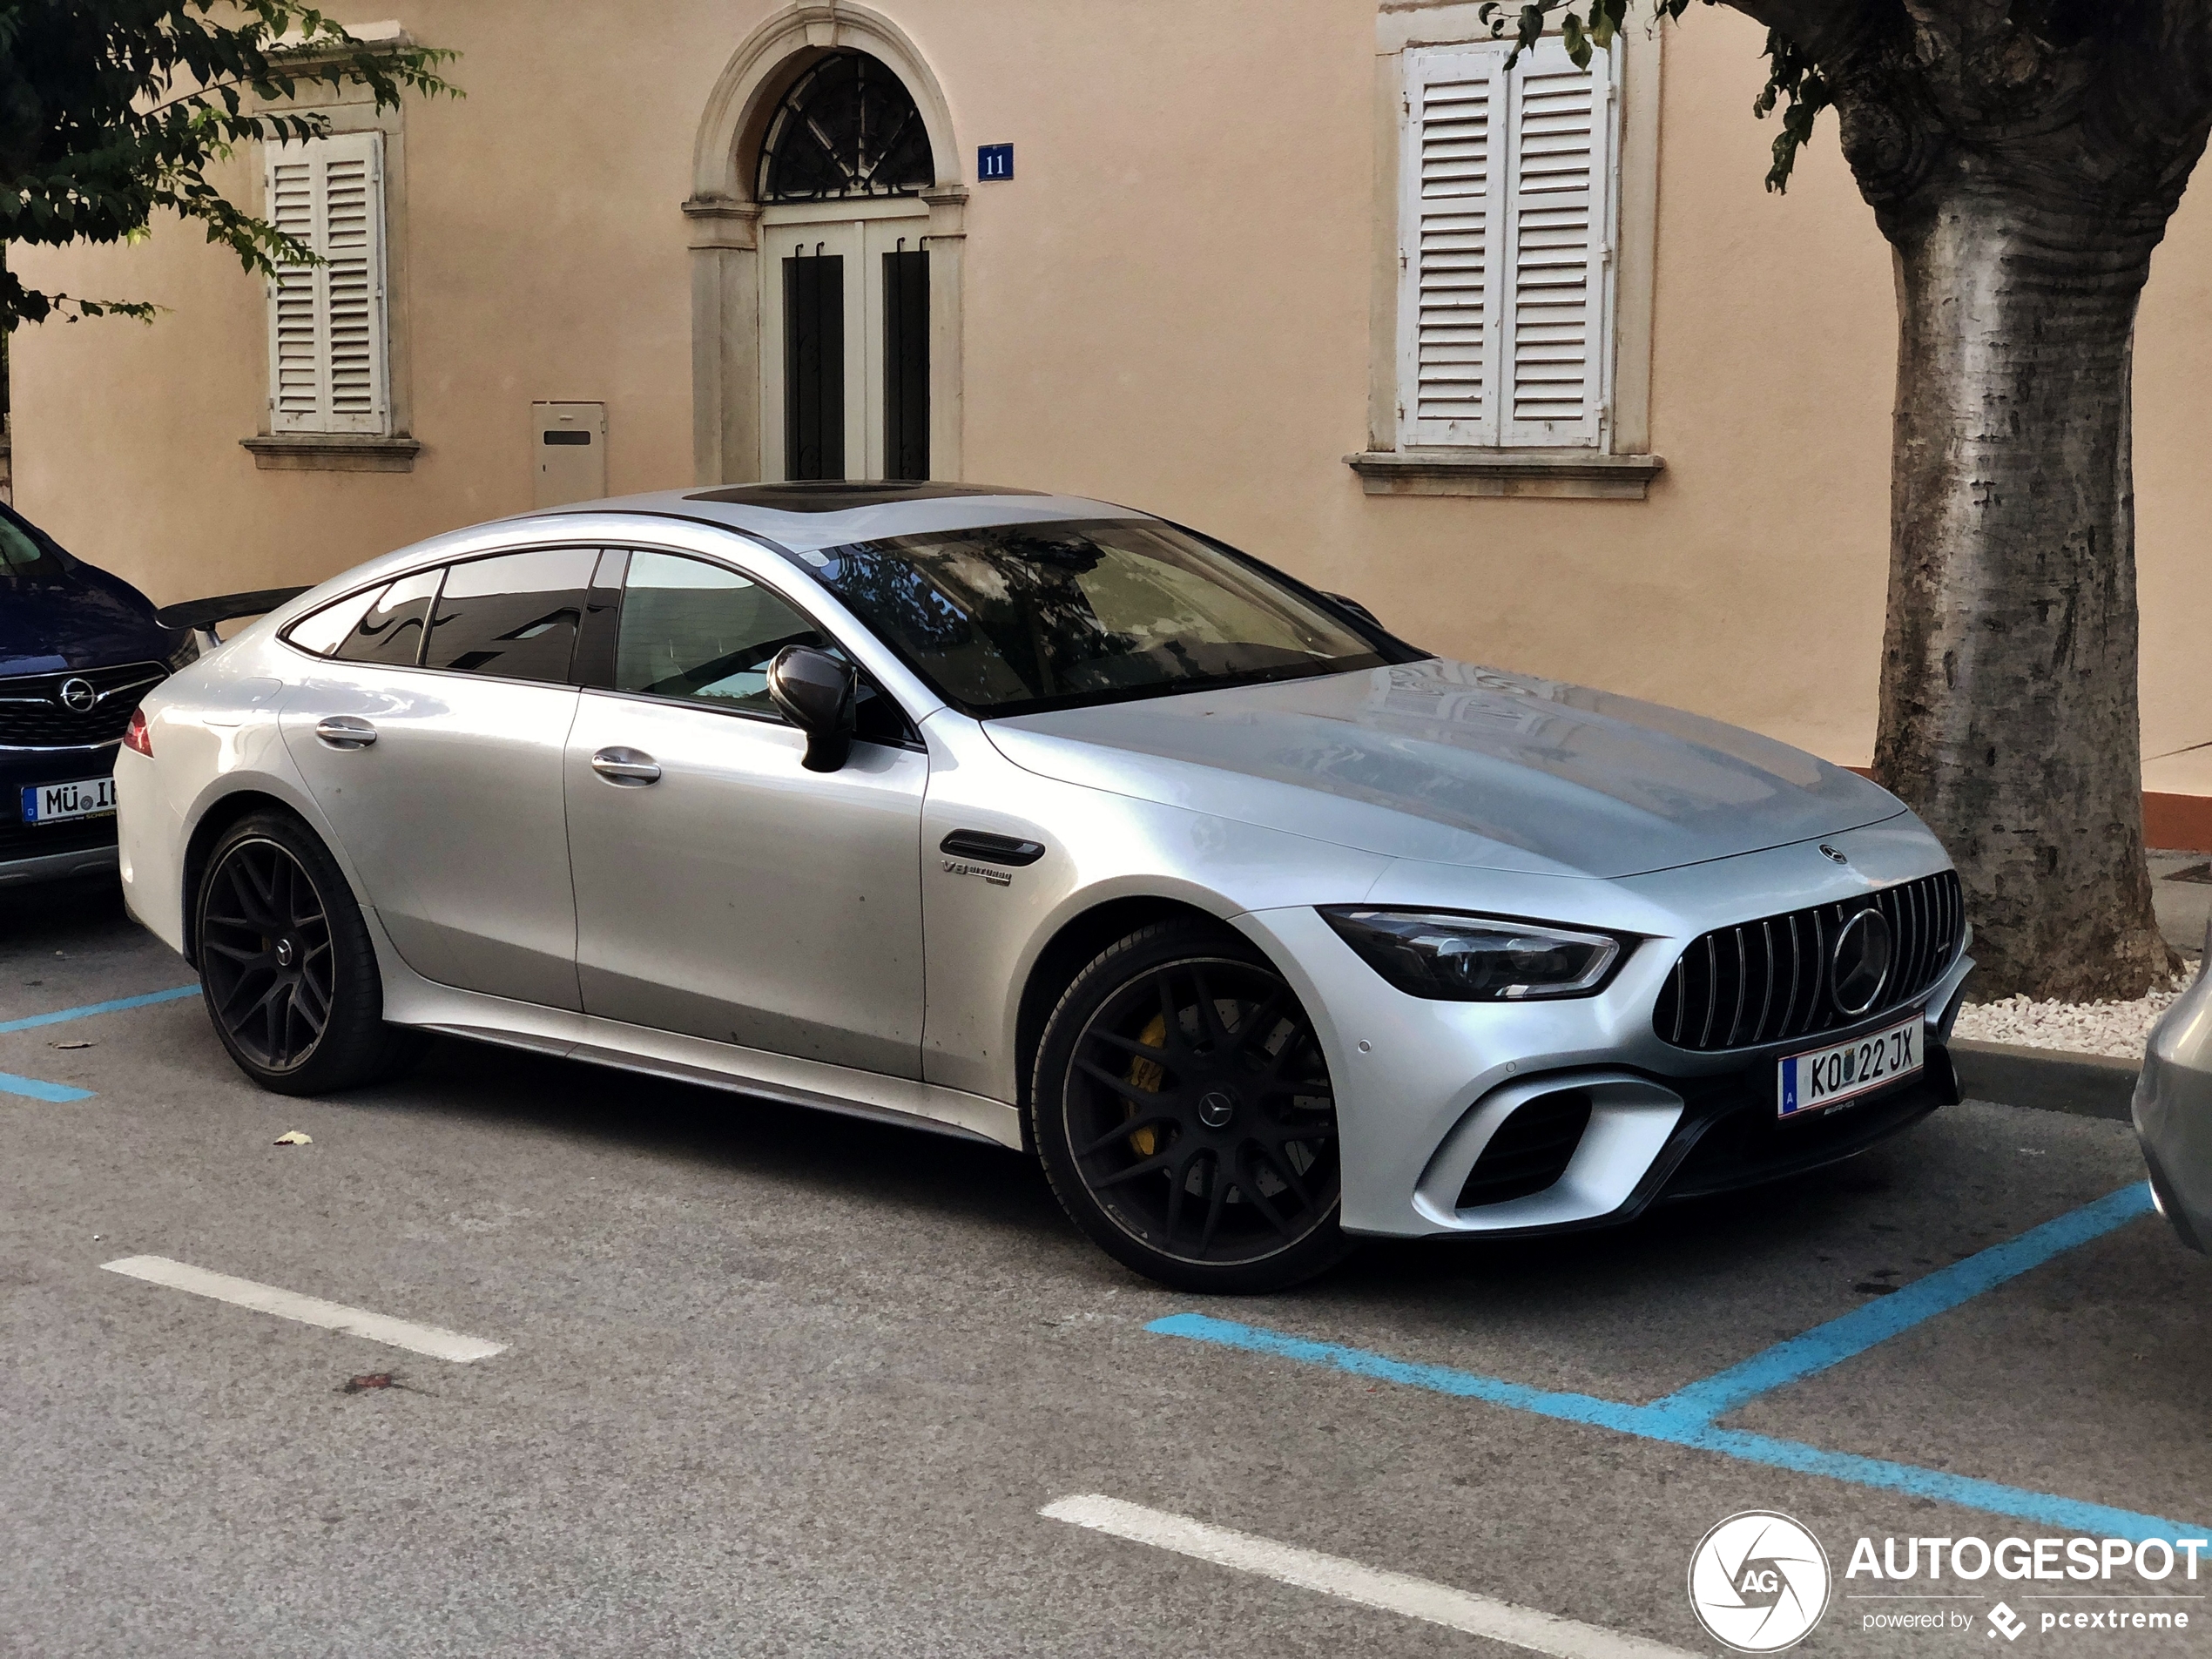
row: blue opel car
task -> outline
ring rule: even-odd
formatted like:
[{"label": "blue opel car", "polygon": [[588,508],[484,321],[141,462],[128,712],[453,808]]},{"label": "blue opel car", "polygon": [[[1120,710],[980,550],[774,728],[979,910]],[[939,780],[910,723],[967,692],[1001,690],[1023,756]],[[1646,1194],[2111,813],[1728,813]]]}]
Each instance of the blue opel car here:
[{"label": "blue opel car", "polygon": [[191,631],[159,616],[150,602],[130,584],[73,556],[21,516],[0,504],[0,887],[113,869],[117,860],[112,772],[118,747],[134,710],[146,691],[199,653]]}]

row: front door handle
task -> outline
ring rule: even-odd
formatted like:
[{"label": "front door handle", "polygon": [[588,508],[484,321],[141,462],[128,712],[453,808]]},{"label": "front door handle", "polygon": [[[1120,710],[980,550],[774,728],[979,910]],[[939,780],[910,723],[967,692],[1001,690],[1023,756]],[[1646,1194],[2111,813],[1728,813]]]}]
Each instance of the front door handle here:
[{"label": "front door handle", "polygon": [[661,768],[651,755],[625,747],[607,747],[596,752],[591,761],[592,769],[612,785],[626,787],[639,787],[652,784],[661,777]]},{"label": "front door handle", "polygon": [[344,715],[324,718],[315,726],[315,736],[324,744],[334,748],[347,750],[365,748],[376,743],[378,733],[373,725],[366,719]]}]

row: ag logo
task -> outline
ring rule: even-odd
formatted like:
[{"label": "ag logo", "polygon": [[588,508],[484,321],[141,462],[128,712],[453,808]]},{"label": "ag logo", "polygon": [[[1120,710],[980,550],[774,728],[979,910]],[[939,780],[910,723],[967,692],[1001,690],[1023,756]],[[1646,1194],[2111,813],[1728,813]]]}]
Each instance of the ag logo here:
[{"label": "ag logo", "polygon": [[1730,1649],[1750,1653],[1774,1653],[1796,1644],[1811,1630],[1823,1614],[1830,1596],[1831,1572],[1824,1551],[1811,1533],[1791,1518],[1771,1512],[1746,1512],[1726,1519],[1707,1534],[1693,1554],[1688,1580],[1692,1610],[1710,1634]]}]

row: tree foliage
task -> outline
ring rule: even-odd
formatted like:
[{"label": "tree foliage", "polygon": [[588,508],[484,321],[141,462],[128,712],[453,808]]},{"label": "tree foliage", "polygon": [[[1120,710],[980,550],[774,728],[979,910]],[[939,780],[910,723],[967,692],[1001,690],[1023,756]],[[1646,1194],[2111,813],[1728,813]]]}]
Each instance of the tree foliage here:
[{"label": "tree foliage", "polygon": [[[2141,995],[2177,965],[2157,930],[2142,843],[2131,411],[2135,315],[2152,258],[2212,133],[2212,0],[1709,0],[1765,26],[1768,74],[1753,111],[1782,118],[1767,183],[1781,190],[1822,111],[1833,109],[1842,156],[1894,255],[1899,345],[1892,451],[1891,568],[1873,772],[1945,840],[1966,884],[1984,995],[2074,998]],[[1629,0],[1530,0],[1511,11],[1494,1],[1486,17],[1521,51],[1552,27],[1583,64],[1628,24]],[[1679,18],[1689,0],[1648,0],[1658,21]]]},{"label": "tree foliage", "polygon": [[[1754,114],[1764,119],[1781,103],[1784,109],[1782,129],[1775,140],[1766,183],[1769,190],[1785,192],[1799,148],[1810,138],[1818,113],[1832,102],[1827,85],[1812,60],[1777,29],[1770,28],[1765,49],[1770,75],[1753,104]],[[1517,38],[1514,54],[1535,44],[1554,12],[1559,12],[1561,40],[1577,67],[1587,68],[1594,50],[1605,50],[1627,25],[1629,0],[1588,0],[1585,10],[1575,10],[1572,0],[1531,0],[1509,16],[1499,0],[1486,0],[1479,12],[1500,36],[1510,26]],[[1654,20],[1677,21],[1687,9],[1690,0],[1654,0]],[[1702,0],[1707,5],[1723,3],[1726,0]]]},{"label": "tree foliage", "polygon": [[[246,141],[309,138],[327,130],[327,118],[314,111],[283,108],[305,85],[360,83],[381,109],[397,106],[405,93],[455,93],[439,71],[453,53],[395,42],[361,42],[316,9],[288,0],[0,0],[0,243],[55,245],[138,240],[160,210],[201,223],[208,240],[231,248],[248,271],[269,274],[277,264],[317,263],[317,256],[273,225],[228,199],[206,173]],[[150,320],[157,308],[145,302],[30,289],[12,271],[0,270],[0,330],[48,318],[120,314]]]}]

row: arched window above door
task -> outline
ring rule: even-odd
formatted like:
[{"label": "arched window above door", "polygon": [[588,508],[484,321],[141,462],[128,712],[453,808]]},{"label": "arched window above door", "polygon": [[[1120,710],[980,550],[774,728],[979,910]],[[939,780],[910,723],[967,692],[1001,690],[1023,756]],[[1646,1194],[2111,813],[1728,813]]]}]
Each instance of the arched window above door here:
[{"label": "arched window above door", "polygon": [[765,203],[914,195],[934,182],[934,160],[922,118],[907,88],[887,65],[866,52],[847,50],[831,52],[811,66],[782,98],[768,126],[762,149],[759,197]]}]

